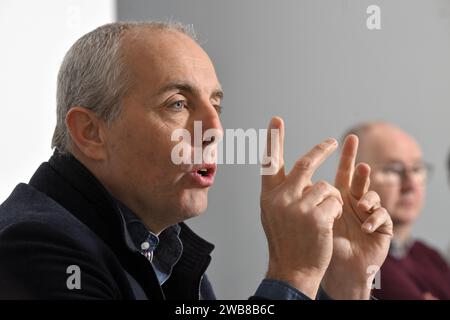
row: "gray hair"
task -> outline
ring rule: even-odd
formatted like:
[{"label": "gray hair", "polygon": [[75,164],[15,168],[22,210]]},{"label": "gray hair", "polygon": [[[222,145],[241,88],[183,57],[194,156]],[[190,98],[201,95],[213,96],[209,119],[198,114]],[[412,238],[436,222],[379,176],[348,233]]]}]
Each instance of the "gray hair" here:
[{"label": "gray hair", "polygon": [[83,36],[74,43],[65,56],[58,74],[57,85],[57,121],[52,140],[52,147],[56,148],[61,152],[66,152],[70,150],[71,139],[65,121],[68,111],[75,106],[83,107],[92,111],[109,125],[121,114],[121,100],[132,85],[131,75],[127,72],[121,48],[122,37],[128,30],[149,29],[156,31],[177,31],[187,35],[195,40],[196,36],[191,25],[185,26],[179,23],[167,22],[117,22],[101,26]]}]

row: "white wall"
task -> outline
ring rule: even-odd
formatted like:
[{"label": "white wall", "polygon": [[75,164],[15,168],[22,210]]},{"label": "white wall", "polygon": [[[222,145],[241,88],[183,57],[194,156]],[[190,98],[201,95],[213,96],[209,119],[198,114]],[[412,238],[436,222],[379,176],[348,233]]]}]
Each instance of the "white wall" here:
[{"label": "white wall", "polygon": [[93,1],[81,0],[44,0],[36,1],[14,0],[0,0],[0,140],[0,203],[8,196],[18,182],[27,182],[40,163],[47,160],[51,154],[51,139],[56,121],[56,79],[59,66],[65,53],[74,41],[82,35],[98,26],[115,20],[115,0],[97,0]]}]

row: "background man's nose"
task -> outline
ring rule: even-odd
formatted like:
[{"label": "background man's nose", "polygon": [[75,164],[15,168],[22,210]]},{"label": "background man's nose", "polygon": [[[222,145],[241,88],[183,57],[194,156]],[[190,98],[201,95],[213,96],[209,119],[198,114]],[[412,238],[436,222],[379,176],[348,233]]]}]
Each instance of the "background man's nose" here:
[{"label": "background man's nose", "polygon": [[404,176],[402,178],[401,184],[401,188],[402,192],[408,192],[414,190],[417,186],[418,182],[414,180],[414,177],[413,177],[411,172],[406,172]]}]

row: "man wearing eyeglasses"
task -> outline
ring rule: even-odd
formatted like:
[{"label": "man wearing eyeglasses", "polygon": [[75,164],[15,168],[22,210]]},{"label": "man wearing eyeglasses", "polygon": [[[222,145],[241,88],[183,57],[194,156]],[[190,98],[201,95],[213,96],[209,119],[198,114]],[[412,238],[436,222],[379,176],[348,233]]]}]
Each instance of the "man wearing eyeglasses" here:
[{"label": "man wearing eyeglasses", "polygon": [[437,251],[429,247],[422,242],[411,238],[411,230],[422,209],[425,198],[426,184],[431,172],[431,166],[424,162],[421,148],[415,139],[399,128],[387,123],[379,122],[362,124],[349,131],[360,138],[360,149],[358,161],[363,161],[371,166],[371,189],[380,195],[382,205],[390,214],[394,224],[394,237],[391,243],[388,257],[381,269],[380,278],[381,289],[373,291],[375,297],[382,299],[450,299],[450,268]]}]

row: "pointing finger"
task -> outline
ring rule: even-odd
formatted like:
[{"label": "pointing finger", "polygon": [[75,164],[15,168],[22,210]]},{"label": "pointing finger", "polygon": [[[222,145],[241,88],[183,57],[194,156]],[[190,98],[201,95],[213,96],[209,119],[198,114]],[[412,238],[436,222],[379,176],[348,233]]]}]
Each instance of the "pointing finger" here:
[{"label": "pointing finger", "polygon": [[289,174],[289,179],[298,185],[301,190],[310,183],[312,177],[314,173],[317,169],[325,160],[328,157],[335,151],[338,145],[337,140],[330,138],[312,148],[308,153],[298,160]]},{"label": "pointing finger", "polygon": [[339,189],[344,189],[349,187],[351,183],[356,159],[357,152],[359,141],[357,136],[352,134],[347,136],[344,142],[335,181],[335,186]]},{"label": "pointing finger", "polygon": [[367,164],[363,163],[361,163],[356,166],[353,176],[351,184],[350,192],[352,196],[356,198],[358,200],[363,197],[364,194],[366,194],[369,188],[370,184],[370,168]]},{"label": "pointing finger", "polygon": [[261,170],[262,180],[262,191],[269,191],[285,180],[283,148],[284,142],[284,123],[282,119],[278,117],[273,117],[270,122],[267,134],[266,150],[264,156]]}]

